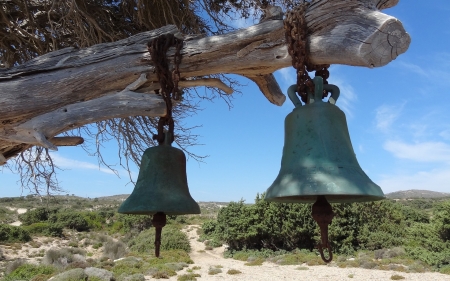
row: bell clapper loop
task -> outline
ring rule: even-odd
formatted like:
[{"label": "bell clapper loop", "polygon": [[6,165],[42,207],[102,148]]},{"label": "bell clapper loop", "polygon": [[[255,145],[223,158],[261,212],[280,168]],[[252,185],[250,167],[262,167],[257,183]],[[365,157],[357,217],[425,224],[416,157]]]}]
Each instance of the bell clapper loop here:
[{"label": "bell clapper loop", "polygon": [[294,84],[290,86],[287,91],[288,95],[288,96],[296,108],[297,107],[301,107],[302,105],[302,104],[299,98],[296,93],[297,89],[297,84]]},{"label": "bell clapper loop", "polygon": [[[323,92],[331,92],[331,96],[328,100],[328,103],[335,105],[337,100],[340,95],[340,90],[337,85],[329,84],[323,84],[323,78],[320,76],[316,76],[313,80],[315,86],[315,90],[314,94],[308,92],[307,104],[315,103],[315,100],[322,100]],[[296,108],[302,106],[302,103],[296,93],[297,89],[297,84],[293,84],[288,88],[287,92],[288,96]]]},{"label": "bell clapper loop", "polygon": [[[313,219],[317,222],[320,228],[321,236],[321,240],[317,246],[319,250],[322,260],[326,263],[331,262],[333,257],[332,253],[332,249],[330,244],[328,240],[328,225],[331,224],[334,214],[331,206],[323,195],[319,195],[316,201],[312,207],[312,215]],[[329,257],[325,258],[323,251],[323,248],[328,249],[328,253]]]},{"label": "bell clapper loop", "polygon": [[329,99],[328,98],[328,102],[334,105],[335,105],[336,102],[340,95],[340,90],[338,87],[338,86],[331,84],[325,84],[327,85],[323,85],[323,89],[328,92],[331,92],[331,95]]},{"label": "bell clapper loop", "polygon": [[157,257],[161,256],[160,255],[161,235],[162,229],[166,224],[166,214],[162,212],[157,212],[157,213],[153,215],[152,224],[155,228],[155,243],[154,241],[155,249],[155,256]]}]

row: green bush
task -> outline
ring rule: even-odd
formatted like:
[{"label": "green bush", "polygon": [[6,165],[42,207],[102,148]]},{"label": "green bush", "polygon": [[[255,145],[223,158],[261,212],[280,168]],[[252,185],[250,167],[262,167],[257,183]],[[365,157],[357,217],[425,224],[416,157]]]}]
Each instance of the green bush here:
[{"label": "green bush", "polygon": [[22,223],[22,225],[30,225],[36,223],[42,222],[46,222],[51,214],[57,213],[57,209],[49,209],[44,207],[40,207],[32,210],[29,210],[25,213],[19,215],[19,219]]},{"label": "green bush", "polygon": [[64,226],[65,227],[79,231],[85,231],[89,229],[89,224],[81,213],[68,210],[63,210],[65,211],[60,211],[56,214],[57,220],[57,222]]},{"label": "green bush", "polygon": [[110,219],[109,227],[111,233],[115,233],[120,232],[118,233],[125,234],[131,232],[135,230],[139,232],[152,227],[152,216],[135,215],[131,215],[123,214],[116,213],[113,218]]},{"label": "green bush", "polygon": [[44,275],[48,278],[53,275],[56,271],[55,267],[43,265],[23,264],[10,273],[6,275],[3,279],[3,281],[9,281],[26,280],[30,280],[34,277],[38,275]]},{"label": "green bush", "polygon": [[[162,229],[161,247],[160,245],[161,250],[174,250],[178,249],[190,252],[191,249],[189,240],[186,235],[177,228],[173,226],[168,225]],[[154,248],[155,233],[155,229],[152,228],[147,230],[142,231],[138,236],[133,239],[129,241],[128,245],[131,251],[140,253],[144,253],[153,252]]]},{"label": "green bush", "polygon": [[31,234],[37,235],[41,235],[53,237],[61,237],[63,232],[63,226],[57,223],[39,222],[35,223],[22,227],[26,230]]},{"label": "green bush", "polygon": [[105,243],[103,251],[103,255],[113,260],[121,258],[127,253],[126,245],[123,242],[119,241],[115,241],[111,239]]},{"label": "green bush", "polygon": [[32,240],[28,232],[21,227],[19,226],[15,226],[3,224],[0,224],[0,242],[9,242],[7,243],[16,242],[27,242]]},{"label": "green bush", "polygon": [[15,219],[14,219],[16,212],[7,208],[3,207],[0,207],[0,223],[7,224],[14,222]]},{"label": "green bush", "polygon": [[48,265],[52,265],[60,269],[65,269],[69,265],[74,262],[79,261],[83,262],[86,254],[84,250],[76,248],[64,248],[58,249],[52,248],[47,250],[43,258],[42,262]]}]

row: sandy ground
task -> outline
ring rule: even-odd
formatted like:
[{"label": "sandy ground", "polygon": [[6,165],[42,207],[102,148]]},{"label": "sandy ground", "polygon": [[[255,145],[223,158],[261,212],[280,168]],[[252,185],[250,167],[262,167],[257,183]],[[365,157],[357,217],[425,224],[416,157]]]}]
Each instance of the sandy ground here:
[{"label": "sandy ground", "polygon": [[[15,211],[19,214],[23,214],[23,213],[27,212],[27,209],[23,208],[19,208],[5,207],[13,211]],[[20,226],[22,223],[20,221],[16,221],[12,223],[9,225]]]},{"label": "sandy ground", "polygon": [[[198,236],[196,230],[199,226],[189,226],[184,229],[190,239],[192,250],[190,255],[195,264],[189,266],[189,268],[200,265],[201,269],[193,271],[201,275],[197,280],[255,280],[259,281],[268,280],[345,280],[391,280],[392,275],[399,275],[406,278],[401,280],[433,281],[434,280],[450,280],[450,275],[446,275],[438,273],[407,273],[392,271],[373,270],[358,268],[341,268],[330,266],[304,266],[308,268],[307,270],[297,270],[298,266],[281,266],[270,262],[266,262],[261,266],[246,266],[244,262],[231,259],[225,259],[222,255],[226,247],[217,248],[210,250],[205,250],[205,244],[197,241]],[[210,267],[214,267],[220,265],[222,272],[215,275],[208,275],[208,271]],[[226,274],[229,269],[241,270],[242,274],[232,275]],[[178,276],[171,277],[170,280],[176,280],[179,275],[186,274],[187,269],[177,272]],[[150,281],[150,277],[146,277]],[[204,252],[198,252],[204,250]]]}]

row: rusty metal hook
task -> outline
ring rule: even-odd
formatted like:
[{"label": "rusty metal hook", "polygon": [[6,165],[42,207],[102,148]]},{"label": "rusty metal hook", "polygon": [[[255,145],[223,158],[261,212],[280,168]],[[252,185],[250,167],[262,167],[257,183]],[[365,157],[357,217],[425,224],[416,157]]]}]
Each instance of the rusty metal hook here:
[{"label": "rusty metal hook", "polygon": [[[318,196],[316,201],[312,207],[312,215],[313,219],[317,222],[320,228],[321,236],[321,242],[316,246],[319,250],[322,260],[326,263],[331,262],[333,257],[332,253],[332,249],[330,244],[328,240],[328,225],[331,224],[334,214],[331,206],[326,199],[325,196]],[[324,248],[328,249],[329,259],[325,258],[323,251],[323,247]]]},{"label": "rusty metal hook", "polygon": [[328,253],[329,259],[325,258],[322,245],[320,242],[317,246],[318,246],[318,248],[320,255],[322,259],[325,263],[330,263],[332,261],[333,257],[332,249],[329,243],[326,247],[327,250],[328,248]]}]

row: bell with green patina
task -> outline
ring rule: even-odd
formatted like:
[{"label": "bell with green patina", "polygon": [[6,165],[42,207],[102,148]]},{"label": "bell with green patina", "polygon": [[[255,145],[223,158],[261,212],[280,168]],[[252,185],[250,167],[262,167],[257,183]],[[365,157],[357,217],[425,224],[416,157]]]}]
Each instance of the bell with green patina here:
[{"label": "bell with green patina", "polygon": [[[357,202],[372,201],[383,199],[384,195],[380,187],[373,182],[361,168],[357,160],[352,146],[344,113],[335,104],[339,94],[339,88],[334,85],[323,85],[322,77],[314,77],[315,93],[309,94],[307,103],[303,106],[295,93],[296,85],[291,86],[288,91],[288,95],[296,107],[285,119],[285,140],[279,174],[273,183],[266,192],[265,200],[274,202],[293,203],[314,203],[318,196],[325,196],[326,200],[331,203]],[[327,102],[322,101],[323,89],[333,93]]]},{"label": "bell with green patina", "polygon": [[123,202],[118,211],[119,213],[130,214],[140,214],[153,215],[157,213],[163,213],[167,215],[200,214],[200,207],[191,196],[188,188],[186,172],[186,158],[184,152],[178,148],[172,147],[169,141],[171,139],[167,134],[164,142],[157,146],[149,148],[144,152],[141,162],[139,176],[132,194]]}]

